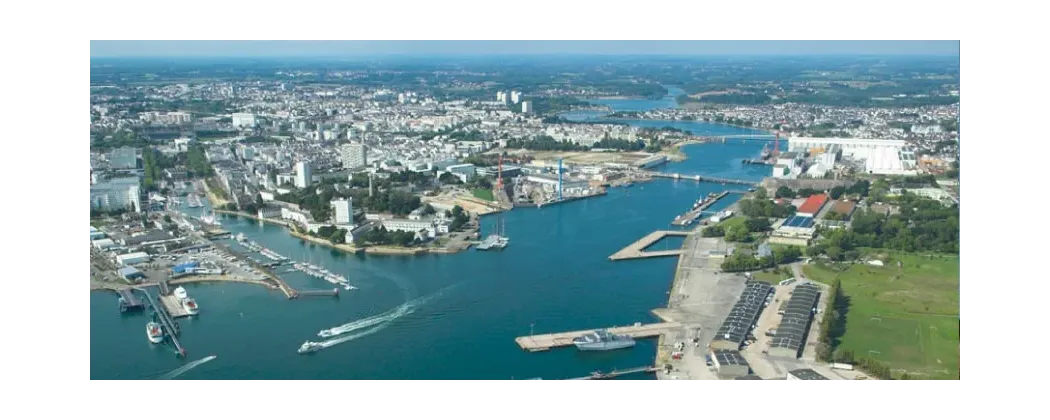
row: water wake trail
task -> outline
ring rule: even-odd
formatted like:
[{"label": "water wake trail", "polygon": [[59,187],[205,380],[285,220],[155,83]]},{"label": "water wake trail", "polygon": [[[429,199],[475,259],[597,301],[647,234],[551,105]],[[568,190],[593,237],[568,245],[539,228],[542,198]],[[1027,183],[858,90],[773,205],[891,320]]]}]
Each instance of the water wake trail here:
[{"label": "water wake trail", "polygon": [[377,325],[391,322],[406,315],[413,313],[419,307],[451,290],[462,283],[458,283],[441,289],[430,295],[410,300],[392,309],[381,314],[357,320],[325,330],[320,331],[317,335],[323,338],[333,337]]},{"label": "water wake trail", "polygon": [[159,376],[157,379],[164,380],[168,380],[176,378],[197,367],[203,364],[211,361],[217,358],[214,354],[201,359],[193,361]]},{"label": "water wake trail", "polygon": [[319,343],[323,348],[327,348],[373,334],[386,328],[390,323],[385,323],[373,328],[353,334],[343,336],[329,340],[324,341]]}]

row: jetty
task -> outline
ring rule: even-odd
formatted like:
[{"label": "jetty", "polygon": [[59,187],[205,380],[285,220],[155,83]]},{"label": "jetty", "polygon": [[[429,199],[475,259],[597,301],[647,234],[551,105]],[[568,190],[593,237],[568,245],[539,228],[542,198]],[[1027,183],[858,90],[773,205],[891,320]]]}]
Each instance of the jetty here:
[{"label": "jetty", "polygon": [[297,292],[297,297],[308,297],[312,296],[323,297],[339,297],[339,288],[331,288],[333,289],[299,290]]},{"label": "jetty", "polygon": [[691,224],[694,220],[698,219],[705,210],[723,198],[730,194],[730,191],[723,191],[717,195],[706,199],[705,201],[698,206],[677,217],[672,223],[674,225],[685,226]]},{"label": "jetty", "polygon": [[130,288],[121,288],[116,290],[119,296],[118,303],[119,301],[119,308],[121,312],[144,310],[144,303],[136,297]]},{"label": "jetty", "polygon": [[[515,338],[515,342],[523,349],[531,352],[546,351],[556,347],[571,346],[573,339],[596,330],[596,329],[585,330],[548,334],[524,336]],[[630,326],[606,328],[611,334],[626,335],[636,339],[643,338],[655,337],[666,331],[681,328],[680,324],[671,322],[649,324],[641,324]]]},{"label": "jetty", "polygon": [[677,231],[659,230],[651,233],[613,254],[608,258],[613,261],[629,259],[646,258],[668,256],[677,256],[682,254],[682,249],[657,251],[645,251],[645,249],[667,236],[688,236],[691,232],[685,231]]},{"label": "jetty", "polygon": [[613,370],[609,372],[594,371],[588,376],[573,378],[569,378],[566,380],[592,380],[613,379],[620,376],[638,373],[656,373],[659,369],[655,366],[642,366],[629,369],[617,370]]}]

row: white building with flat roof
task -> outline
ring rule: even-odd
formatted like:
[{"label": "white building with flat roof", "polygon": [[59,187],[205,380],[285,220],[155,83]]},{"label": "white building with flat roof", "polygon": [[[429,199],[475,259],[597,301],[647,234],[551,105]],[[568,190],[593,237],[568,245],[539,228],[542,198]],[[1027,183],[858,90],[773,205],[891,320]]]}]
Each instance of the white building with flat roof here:
[{"label": "white building with flat roof", "polygon": [[337,225],[348,225],[352,224],[352,215],[353,215],[351,198],[346,198],[344,199],[336,199],[331,201],[330,204],[332,208],[333,216],[333,222]]},{"label": "white building with flat roof", "polygon": [[866,172],[876,174],[899,175],[906,175],[918,173],[914,153],[903,150],[906,145],[906,140],[881,139],[814,138],[793,137],[788,140],[789,150],[796,151],[815,149],[828,149],[837,146],[843,156],[848,156],[855,160],[864,160]]},{"label": "white building with flat roof", "polygon": [[90,186],[90,208],[96,210],[104,211],[123,210],[129,210],[135,212],[142,212],[142,202],[141,191],[138,177],[128,177],[126,178],[116,178],[94,184]]},{"label": "white building with flat roof", "polygon": [[255,128],[256,122],[254,114],[248,113],[235,113],[231,115],[231,122],[234,127],[239,128]]},{"label": "white building with flat roof", "polygon": [[465,183],[468,182],[476,176],[476,169],[475,165],[471,164],[461,164],[457,165],[452,165],[445,168],[445,171],[450,173],[456,176]]}]

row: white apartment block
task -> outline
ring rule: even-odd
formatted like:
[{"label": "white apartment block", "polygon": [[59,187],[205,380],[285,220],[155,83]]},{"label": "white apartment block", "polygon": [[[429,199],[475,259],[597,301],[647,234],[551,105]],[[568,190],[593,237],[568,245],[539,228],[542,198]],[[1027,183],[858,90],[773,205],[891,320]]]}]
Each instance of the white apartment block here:
[{"label": "white apartment block", "polygon": [[350,169],[363,167],[367,165],[367,150],[364,144],[358,143],[351,143],[340,146],[340,157],[344,168]]},{"label": "white apartment block", "polygon": [[103,211],[109,211],[127,209],[136,212],[142,212],[141,195],[138,177],[131,177],[129,178],[119,178],[97,183],[90,186],[90,208]]},{"label": "white apartment block", "polygon": [[310,162],[298,162],[296,165],[296,170],[294,184],[297,188],[305,188],[312,184],[312,170]]}]

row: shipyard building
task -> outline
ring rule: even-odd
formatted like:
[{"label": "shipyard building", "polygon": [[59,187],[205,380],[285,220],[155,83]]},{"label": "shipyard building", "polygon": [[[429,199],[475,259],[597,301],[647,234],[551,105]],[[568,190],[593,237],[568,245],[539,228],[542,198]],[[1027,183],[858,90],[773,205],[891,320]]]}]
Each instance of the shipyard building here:
[{"label": "shipyard building", "polygon": [[[872,174],[899,175],[911,175],[917,173],[918,166],[914,152],[905,150],[906,140],[878,139],[811,138],[801,137],[793,137],[788,140],[788,149],[793,152],[806,152],[813,156],[826,153],[830,150],[856,161],[863,161],[865,171]],[[818,162],[823,165],[827,162]]]}]

